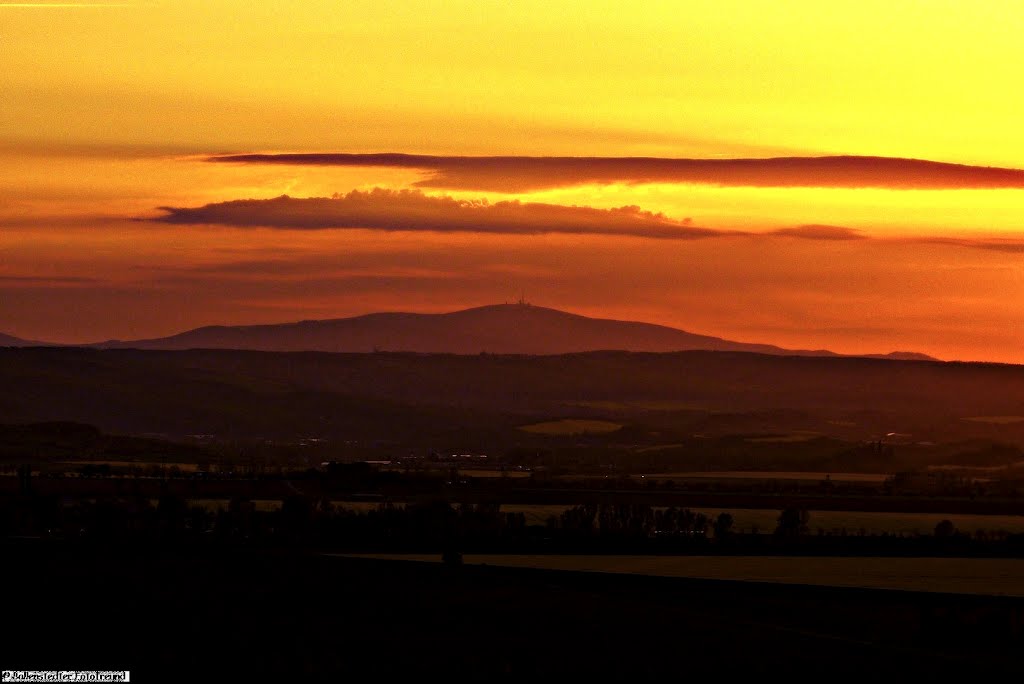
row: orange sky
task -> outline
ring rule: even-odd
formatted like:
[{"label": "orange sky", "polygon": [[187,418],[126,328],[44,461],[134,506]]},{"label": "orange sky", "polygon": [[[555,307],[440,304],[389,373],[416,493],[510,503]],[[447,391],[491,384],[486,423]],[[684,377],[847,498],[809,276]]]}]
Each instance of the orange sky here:
[{"label": "orange sky", "polygon": [[[1014,2],[658,2],[642,3],[316,2],[286,3],[183,0],[172,3],[0,3],[0,332],[36,339],[83,341],[163,335],[203,324],[269,322],[390,310],[441,311],[528,295],[534,302],[589,314],[642,319],[736,339],[849,352],[921,351],[944,357],[1024,362],[1017,331],[1024,328],[1024,188],[950,186],[909,189],[885,180],[872,186],[819,184],[680,182],[643,176],[501,190],[496,184],[421,183],[432,175],[414,168],[209,162],[209,154],[278,152],[692,158],[869,155],[1024,169],[1024,91],[1015,85],[1023,63],[1024,6]],[[312,203],[254,204],[242,217],[230,200],[323,197],[379,188],[390,192],[350,196],[302,228],[286,212],[311,212]],[[167,216],[159,207],[195,210],[168,223],[131,220]],[[650,236],[696,228],[709,231],[696,240]],[[397,194],[420,183],[422,197]],[[487,200],[490,209],[455,200]]]}]

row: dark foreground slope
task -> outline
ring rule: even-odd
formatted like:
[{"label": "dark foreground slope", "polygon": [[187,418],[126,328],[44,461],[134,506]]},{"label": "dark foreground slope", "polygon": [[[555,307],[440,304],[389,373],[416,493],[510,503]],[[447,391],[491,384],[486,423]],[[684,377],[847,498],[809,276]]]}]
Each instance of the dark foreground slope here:
[{"label": "dark foreground slope", "polygon": [[797,357],[701,351],[660,354],[612,352],[549,356],[281,353],[230,351],[161,351],[31,348],[0,350],[0,412],[5,422],[78,421],[116,432],[262,437],[386,438],[479,430],[527,436],[514,428],[531,420],[564,417],[604,418],[659,430],[724,431],[756,424],[868,439],[889,433],[910,433],[916,440],[988,437],[1014,442],[1024,441],[1024,366],[836,358]]},{"label": "dark foreground slope", "polygon": [[1020,601],[1004,598],[751,584],[527,570],[446,566],[266,552],[176,550],[133,552],[53,546],[30,540],[4,544],[9,563],[7,613],[18,626],[5,639],[4,667],[43,669],[128,669],[140,681],[338,678],[348,675],[415,676],[425,680],[479,681],[495,677],[526,681],[551,678],[638,681],[677,679],[699,674],[725,677],[763,673],[787,677],[857,676],[974,677],[1022,673]]}]

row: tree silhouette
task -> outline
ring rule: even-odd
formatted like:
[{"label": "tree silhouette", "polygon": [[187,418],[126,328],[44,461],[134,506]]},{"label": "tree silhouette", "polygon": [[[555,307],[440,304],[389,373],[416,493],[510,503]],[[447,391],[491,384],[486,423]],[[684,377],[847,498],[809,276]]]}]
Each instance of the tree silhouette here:
[{"label": "tree silhouette", "polygon": [[778,524],[775,534],[780,537],[789,538],[795,538],[803,535],[808,532],[808,525],[810,517],[808,511],[795,508],[787,508],[782,511],[778,518]]},{"label": "tree silhouette", "polygon": [[717,517],[714,524],[714,535],[716,539],[724,539],[731,535],[734,522],[734,518],[730,513],[722,512]]}]

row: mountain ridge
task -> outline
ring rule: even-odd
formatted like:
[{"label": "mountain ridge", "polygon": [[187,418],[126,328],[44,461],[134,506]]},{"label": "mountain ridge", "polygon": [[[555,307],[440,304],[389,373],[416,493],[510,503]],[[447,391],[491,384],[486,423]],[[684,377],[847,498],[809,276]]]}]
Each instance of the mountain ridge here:
[{"label": "mountain ridge", "polygon": [[50,343],[33,340],[28,340],[2,333],[0,333],[0,347],[25,347],[48,346],[55,346]]},{"label": "mountain ridge", "polygon": [[527,303],[489,305],[442,313],[380,312],[345,318],[311,319],[287,323],[234,326],[219,325],[203,326],[165,337],[125,341],[111,340],[83,346],[112,349],[126,348],[172,350],[197,349],[240,349],[260,351],[313,351],[359,353],[378,351],[469,354],[483,353],[545,355],[608,350],[647,352],[666,352],[695,350],[718,351],[736,351],[789,356],[858,356],[907,360],[939,360],[930,356],[914,352],[893,352],[886,354],[843,355],[827,350],[789,349],[770,344],[740,342],[651,323],[590,317]]}]

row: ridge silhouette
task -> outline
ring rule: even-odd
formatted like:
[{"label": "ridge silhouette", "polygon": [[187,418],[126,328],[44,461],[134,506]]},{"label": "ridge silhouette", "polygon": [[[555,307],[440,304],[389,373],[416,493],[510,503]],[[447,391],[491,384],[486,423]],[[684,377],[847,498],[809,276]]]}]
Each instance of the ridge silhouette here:
[{"label": "ridge silhouette", "polygon": [[[787,349],[775,345],[735,341],[650,323],[589,317],[528,303],[522,299],[518,303],[489,305],[445,313],[381,312],[346,318],[244,326],[204,326],[166,337],[126,341],[114,340],[83,346],[171,350],[203,348],[266,351],[316,351],[358,353],[381,351],[468,354],[488,353],[545,355],[610,350],[645,352],[668,352],[697,350],[750,352],[776,355],[839,356],[828,350]],[[925,355],[908,352],[895,352],[891,354],[870,354],[865,356],[908,359],[935,360]]]}]

